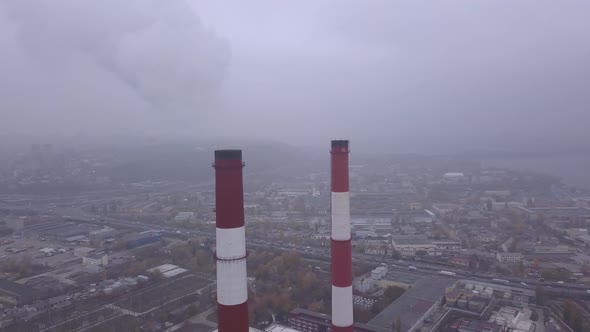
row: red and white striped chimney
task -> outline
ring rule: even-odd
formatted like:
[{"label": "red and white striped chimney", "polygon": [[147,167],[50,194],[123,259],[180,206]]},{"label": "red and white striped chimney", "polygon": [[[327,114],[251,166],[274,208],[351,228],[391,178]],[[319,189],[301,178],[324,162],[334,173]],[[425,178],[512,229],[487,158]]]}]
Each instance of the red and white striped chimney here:
[{"label": "red and white striped chimney", "polygon": [[248,311],[248,306],[245,235],[244,206],[243,202],[242,155],[242,150],[216,150],[214,163],[215,173],[216,201],[216,255],[217,277],[218,327],[218,332],[249,332]]},{"label": "red and white striped chimney", "polygon": [[353,313],[352,282],[352,260],[350,214],[349,175],[348,159],[349,151],[349,140],[332,140],[331,145],[331,225],[332,285],[332,332],[352,332],[354,328]]}]

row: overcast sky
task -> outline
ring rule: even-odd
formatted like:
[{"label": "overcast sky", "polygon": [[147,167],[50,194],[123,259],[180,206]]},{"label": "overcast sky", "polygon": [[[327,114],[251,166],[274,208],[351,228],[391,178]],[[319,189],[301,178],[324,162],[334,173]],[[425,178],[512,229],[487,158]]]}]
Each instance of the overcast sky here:
[{"label": "overcast sky", "polygon": [[590,7],[590,1],[499,0],[409,1],[377,0],[307,0],[289,1],[255,0],[244,1],[166,0],[0,0],[0,130],[5,133],[51,135],[85,134],[106,136],[117,133],[170,135],[174,133],[213,138],[251,138],[272,139],[299,145],[322,144],[330,138],[348,138],[360,144],[379,144],[401,152],[518,147],[540,145],[585,147],[590,135]]}]

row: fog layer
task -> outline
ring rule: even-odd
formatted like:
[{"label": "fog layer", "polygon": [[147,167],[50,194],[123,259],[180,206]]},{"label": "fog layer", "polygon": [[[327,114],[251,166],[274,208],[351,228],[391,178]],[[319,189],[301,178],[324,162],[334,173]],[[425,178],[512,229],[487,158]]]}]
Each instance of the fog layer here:
[{"label": "fog layer", "polygon": [[0,130],[18,132],[74,133],[81,132],[101,134],[119,132],[174,134],[227,138],[262,138],[307,145],[345,136],[360,144],[380,145],[394,151],[452,151],[468,149],[583,147],[588,135],[590,92],[590,4],[586,1],[388,1],[362,1],[342,0],[277,2],[269,0],[241,1],[73,1],[3,1],[0,7],[0,49],[2,53],[0,105],[3,119]]}]

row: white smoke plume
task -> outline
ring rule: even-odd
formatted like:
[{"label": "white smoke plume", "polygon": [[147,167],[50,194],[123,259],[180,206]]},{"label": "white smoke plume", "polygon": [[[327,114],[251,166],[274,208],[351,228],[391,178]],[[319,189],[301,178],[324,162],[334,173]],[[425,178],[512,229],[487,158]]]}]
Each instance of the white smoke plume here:
[{"label": "white smoke plume", "polygon": [[[225,41],[203,25],[196,14],[185,0],[102,0],[98,1],[72,0],[0,0],[0,28],[9,27],[13,34],[0,34],[0,49],[19,47],[20,55],[32,61],[23,66],[23,74],[15,70],[14,76],[21,76],[23,80],[31,79],[31,85],[38,84],[39,80],[35,75],[49,71],[54,84],[60,85],[60,75],[70,81],[80,81],[79,86],[91,90],[103,90],[99,82],[117,82],[117,86],[125,87],[143,101],[144,106],[163,113],[170,117],[205,114],[209,106],[215,101],[230,59],[229,46]],[[143,110],[134,110],[133,116],[141,116]],[[76,106],[84,105],[84,100],[77,100]],[[55,108],[63,109],[64,105],[60,102]],[[12,103],[11,108],[19,107],[19,103]],[[93,93],[84,90],[83,95]],[[11,84],[0,80],[0,84]],[[92,83],[82,83],[91,79]],[[106,103],[104,108],[111,107]]]}]

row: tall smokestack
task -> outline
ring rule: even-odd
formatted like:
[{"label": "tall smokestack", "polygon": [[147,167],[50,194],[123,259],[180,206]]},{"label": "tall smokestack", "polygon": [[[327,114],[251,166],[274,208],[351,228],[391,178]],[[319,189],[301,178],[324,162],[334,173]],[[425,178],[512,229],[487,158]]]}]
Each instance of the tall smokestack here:
[{"label": "tall smokestack", "polygon": [[218,332],[249,332],[248,318],[245,232],[242,171],[242,150],[216,150],[214,163],[215,173],[216,199],[216,255],[217,277],[218,327]]},{"label": "tall smokestack", "polygon": [[332,332],[352,332],[354,328],[353,313],[352,282],[352,263],[351,240],[350,211],[349,178],[348,158],[349,154],[349,140],[332,140],[331,145],[331,225],[332,285]]}]

